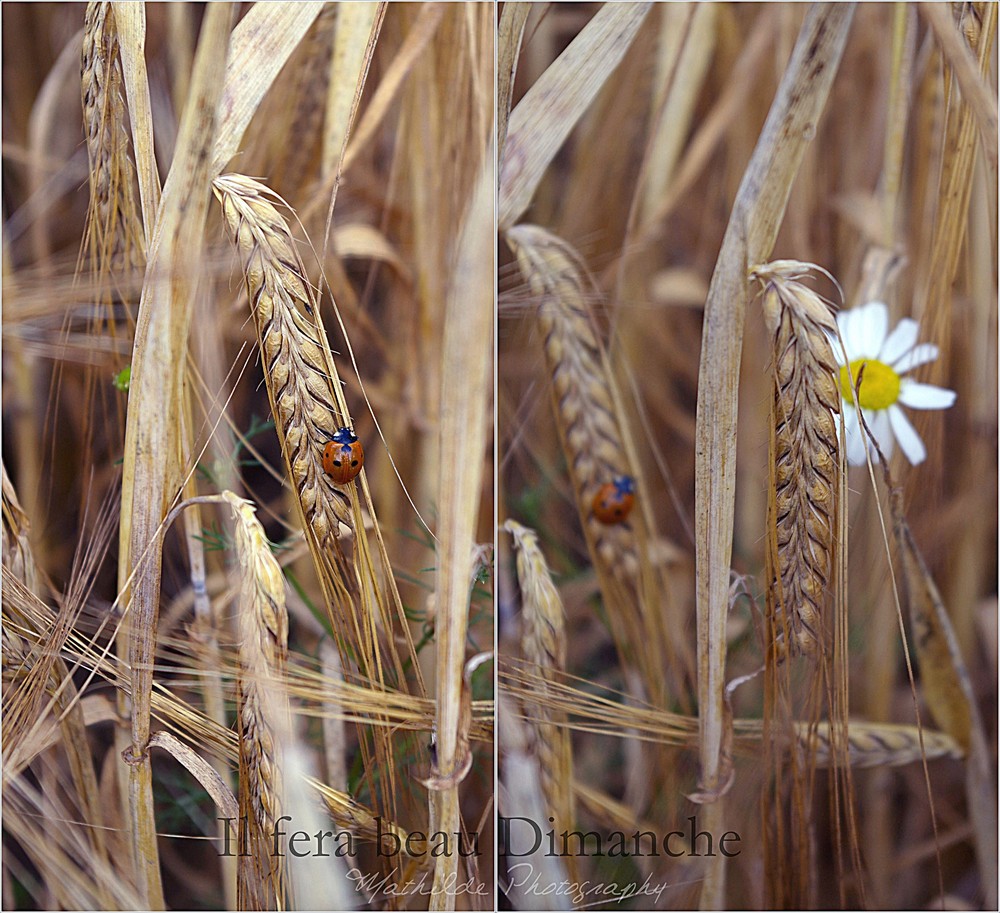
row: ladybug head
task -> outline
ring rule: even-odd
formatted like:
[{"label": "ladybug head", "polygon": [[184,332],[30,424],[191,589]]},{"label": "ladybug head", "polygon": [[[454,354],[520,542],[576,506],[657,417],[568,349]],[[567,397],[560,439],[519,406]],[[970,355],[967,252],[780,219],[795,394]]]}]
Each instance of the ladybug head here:
[{"label": "ladybug head", "polygon": [[622,475],[614,478],[613,483],[618,494],[625,495],[634,494],[635,490],[635,480],[632,476]]},{"label": "ladybug head", "polygon": [[347,427],[341,427],[332,435],[332,441],[342,445],[349,445],[355,443],[358,439],[351,429]]}]

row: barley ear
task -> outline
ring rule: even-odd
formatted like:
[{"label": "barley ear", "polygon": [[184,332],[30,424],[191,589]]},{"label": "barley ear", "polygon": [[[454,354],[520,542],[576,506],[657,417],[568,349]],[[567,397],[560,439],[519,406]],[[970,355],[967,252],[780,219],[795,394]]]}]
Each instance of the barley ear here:
[{"label": "barley ear", "polygon": [[[949,734],[907,725],[852,721],[848,729],[847,746],[850,765],[855,768],[898,766],[941,758],[957,759],[964,756],[962,746]],[[796,725],[799,749],[806,753],[815,752],[817,767],[833,767],[840,759],[840,752],[835,745],[829,722],[820,722],[814,726],[801,724]]]},{"label": "barley ear", "polygon": [[[238,888],[242,898],[241,907],[270,908],[273,902],[283,903],[285,875],[280,856],[274,855],[275,825],[281,815],[282,747],[290,736],[289,709],[285,692],[286,680],[288,624],[282,571],[272,553],[260,522],[256,519],[254,505],[225,490],[223,497],[233,509],[236,550],[241,572],[239,627],[238,718],[240,775],[240,816],[246,816],[248,845],[239,850],[250,854],[241,869]],[[240,840],[245,838],[241,827]]]},{"label": "barley ear", "polygon": [[772,465],[770,473],[768,575],[772,588],[774,644],[781,655],[790,646],[793,652],[816,654],[825,642],[823,610],[832,567],[839,450],[835,416],[840,412],[840,394],[831,342],[837,333],[833,306],[795,278],[809,266],[792,261],[781,261],[755,268],[752,274],[764,284],[763,307],[765,321],[773,340]]},{"label": "barley ear", "polygon": [[352,424],[342,399],[333,386],[340,382],[325,356],[315,297],[287,224],[267,197],[274,196],[265,185],[241,175],[229,174],[214,180],[214,191],[221,204],[226,227],[243,260],[245,278],[263,363],[267,387],[284,456],[306,519],[320,543],[340,534],[340,524],[353,527],[347,494],[336,488],[321,466],[324,447],[338,428]]},{"label": "barley ear", "polygon": [[[675,653],[663,621],[665,617],[656,589],[659,584],[648,561],[648,531],[642,498],[648,497],[624,418],[625,410],[587,302],[596,293],[580,255],[567,242],[540,226],[520,224],[504,233],[537,303],[537,314],[547,365],[551,374],[556,423],[576,498],[576,505],[608,612],[609,623],[621,657],[640,666],[645,694],[661,705],[666,704],[669,679],[663,675],[664,657],[669,661]],[[623,475],[635,479],[639,504],[625,522],[605,524],[595,514],[594,501],[602,487]]]},{"label": "barley ear", "polygon": [[[522,599],[522,651],[526,659],[535,665],[546,689],[564,672],[566,661],[566,638],[564,608],[534,531],[509,519],[503,526],[515,539],[517,573]],[[557,832],[574,827],[575,819],[572,785],[572,747],[566,712],[550,709],[544,699],[532,708],[531,747],[537,757],[546,814],[554,820],[553,829]],[[567,870],[570,877],[576,879],[575,859],[567,858]]]},{"label": "barley ear", "polygon": [[144,257],[142,250],[143,239],[135,201],[134,168],[130,157],[123,96],[123,82],[118,31],[111,2],[89,2],[86,10],[81,65],[81,91],[91,186],[91,198],[85,242],[89,244],[95,266],[112,265],[118,268],[142,264]]},{"label": "barley ear", "polygon": [[640,572],[634,532],[624,525],[606,525],[596,520],[590,505],[601,486],[619,475],[635,475],[625,450],[603,351],[586,306],[586,271],[577,254],[566,242],[540,227],[520,224],[506,232],[507,241],[517,255],[519,266],[538,302],[538,319],[543,338],[547,363],[551,373],[557,423],[569,467],[585,532],[597,562],[613,576],[633,580]]}]

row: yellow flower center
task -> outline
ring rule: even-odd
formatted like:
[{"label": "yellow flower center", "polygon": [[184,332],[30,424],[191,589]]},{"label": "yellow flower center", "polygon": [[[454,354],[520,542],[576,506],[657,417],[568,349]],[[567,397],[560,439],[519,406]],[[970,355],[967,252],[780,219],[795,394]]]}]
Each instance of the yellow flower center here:
[{"label": "yellow flower center", "polygon": [[900,386],[900,377],[893,369],[884,363],[873,359],[856,359],[850,363],[850,375],[847,366],[842,366],[840,370],[840,384],[843,397],[847,403],[853,403],[851,391],[852,387],[852,374],[854,383],[861,377],[861,382],[858,391],[858,402],[863,409],[874,411],[886,409],[898,400]]}]

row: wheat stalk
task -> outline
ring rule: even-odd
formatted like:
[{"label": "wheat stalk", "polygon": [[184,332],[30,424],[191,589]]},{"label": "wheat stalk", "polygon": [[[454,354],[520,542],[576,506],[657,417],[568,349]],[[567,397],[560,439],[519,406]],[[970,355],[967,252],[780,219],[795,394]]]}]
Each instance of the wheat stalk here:
[{"label": "wheat stalk", "polygon": [[585,270],[576,253],[563,240],[536,226],[518,225],[505,234],[515,252],[522,272],[538,301],[538,320],[543,335],[546,358],[552,377],[557,419],[584,528],[597,558],[616,575],[634,578],[639,571],[634,535],[626,525],[606,525],[597,520],[590,507],[600,487],[620,475],[633,475],[623,443],[602,350],[586,307]]},{"label": "wheat stalk", "polygon": [[350,795],[317,780],[309,779],[310,785],[316,790],[338,828],[348,831],[359,838],[376,841],[380,835],[394,835],[399,840],[404,852],[409,852],[405,849],[408,837],[407,831],[390,821],[377,819],[368,809],[353,799]]},{"label": "wheat stalk", "polygon": [[[689,749],[697,748],[698,717],[653,708],[628,706],[617,693],[595,691],[589,682],[586,688],[574,687],[572,676],[563,676],[557,681],[546,676],[544,670],[506,661],[499,667],[499,684],[504,694],[519,701],[526,709],[519,717],[533,726],[555,714],[572,721],[571,728],[622,738],[636,738]],[[813,758],[818,768],[834,767],[847,761],[853,767],[900,766],[921,761],[944,758],[957,759],[966,756],[962,744],[950,733],[912,725],[851,720],[846,730],[846,749],[834,745],[836,737],[829,722],[790,721],[789,733],[781,735],[799,756]],[[732,721],[735,753],[741,756],[759,758],[766,729],[763,719],[736,718]],[[574,781],[574,790],[579,798],[579,784]]]},{"label": "wheat stalk", "polygon": [[[637,669],[639,673],[629,676],[629,689],[634,699],[665,708],[683,692],[682,673],[672,661],[677,654],[666,623],[663,594],[670,582],[649,561],[646,493],[625,421],[626,414],[596,328],[586,305],[595,292],[580,257],[568,243],[538,226],[517,225],[505,234],[537,303],[537,319],[551,376],[557,428],[575,494],[577,508],[602,595],[608,624],[624,669]],[[644,796],[631,797],[640,806],[653,798],[677,795],[669,751],[662,746],[640,746],[635,742],[634,762],[644,771],[631,781]],[[605,486],[624,476],[636,479],[638,508],[623,522],[604,523],[596,514],[596,498]]]},{"label": "wheat stalk", "polygon": [[28,516],[21,506],[5,465],[0,462],[0,479],[2,479],[2,522],[0,526],[0,560],[3,566],[32,592],[37,594],[39,590],[39,575],[28,533],[30,525]]},{"label": "wheat stalk", "polygon": [[141,243],[134,191],[134,169],[128,152],[129,142],[125,122],[125,108],[122,96],[123,84],[118,34],[111,2],[89,2],[86,10],[81,65],[81,94],[91,182],[91,206],[86,237],[98,263],[112,262],[117,266],[128,266],[141,261]]},{"label": "wheat stalk", "polygon": [[777,261],[752,269],[752,274],[764,284],[763,308],[766,325],[773,338],[772,464],[769,500],[775,547],[769,550],[769,579],[774,581],[776,601],[775,646],[783,652],[790,643],[794,651],[815,654],[823,635],[822,609],[832,564],[839,449],[835,416],[840,412],[840,393],[831,341],[838,334],[833,306],[796,279],[810,265],[793,261]]},{"label": "wheat stalk", "polygon": [[[512,520],[507,520],[503,527],[513,535],[516,551],[517,575],[522,597],[522,650],[527,660],[535,664],[546,689],[566,670],[566,638],[564,608],[534,531]],[[546,805],[546,814],[552,817],[556,832],[573,827],[575,819],[572,786],[572,748],[566,712],[538,703],[532,721],[533,747],[538,759],[542,792]],[[572,878],[576,877],[574,860],[568,859],[567,870]]]},{"label": "wheat stalk", "polygon": [[[957,759],[963,757],[964,753],[959,743],[948,733],[905,725],[851,721],[848,731],[848,756],[851,767],[864,768],[883,766],[901,766],[922,761],[943,758]],[[817,766],[832,766],[838,762],[839,754],[832,743],[829,724],[821,723],[814,727],[798,727],[799,747],[805,752],[815,751]]]},{"label": "wheat stalk", "polygon": [[[222,494],[233,510],[236,552],[241,571],[239,638],[238,706],[241,816],[249,811],[256,826],[249,829],[251,855],[267,874],[275,897],[281,900],[283,875],[278,856],[273,853],[272,838],[281,810],[282,747],[289,738],[290,726],[285,688],[287,660],[288,621],[281,568],[271,551],[262,526],[255,516],[254,505],[225,490]],[[240,887],[259,899],[261,885],[246,877],[240,879]]]},{"label": "wheat stalk", "polygon": [[338,409],[332,384],[339,383],[326,359],[314,304],[316,299],[286,223],[267,197],[274,196],[265,185],[239,174],[226,174],[213,183],[215,195],[220,200],[227,228],[243,258],[245,278],[261,351],[268,391],[283,451],[306,519],[321,542],[339,534],[339,523],[352,527],[348,496],[336,489],[322,468],[322,449],[339,427],[351,424],[345,408]]},{"label": "wheat stalk", "polygon": [[[625,412],[586,302],[594,293],[582,260],[569,244],[541,227],[520,224],[505,233],[537,303],[537,318],[543,338],[547,367],[551,373],[556,422],[576,497],[577,507],[604,600],[610,629],[625,665],[636,664],[641,671],[641,686],[635,696],[663,707],[669,702],[671,678],[678,674],[674,666],[664,675],[664,667],[677,655],[666,626],[661,594],[668,581],[652,569],[647,557],[647,517],[642,502],[645,492],[622,417]],[[636,478],[638,507],[626,522],[604,523],[595,515],[595,497],[605,485],[622,476]],[[666,761],[656,767],[660,773],[670,770]]]}]

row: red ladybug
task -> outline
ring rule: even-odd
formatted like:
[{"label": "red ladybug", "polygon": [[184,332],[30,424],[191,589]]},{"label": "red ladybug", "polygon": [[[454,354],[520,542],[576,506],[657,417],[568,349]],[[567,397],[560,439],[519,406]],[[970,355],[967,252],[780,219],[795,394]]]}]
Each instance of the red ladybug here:
[{"label": "red ladybug", "polygon": [[340,427],[325,446],[322,461],[323,468],[336,484],[344,484],[355,478],[362,469],[364,462],[364,453],[362,445],[352,430],[346,427]]},{"label": "red ladybug", "polygon": [[607,525],[611,525],[623,522],[631,511],[635,502],[635,481],[632,477],[623,475],[615,478],[612,482],[606,483],[600,488],[594,498],[592,505],[593,512],[598,521]]}]

